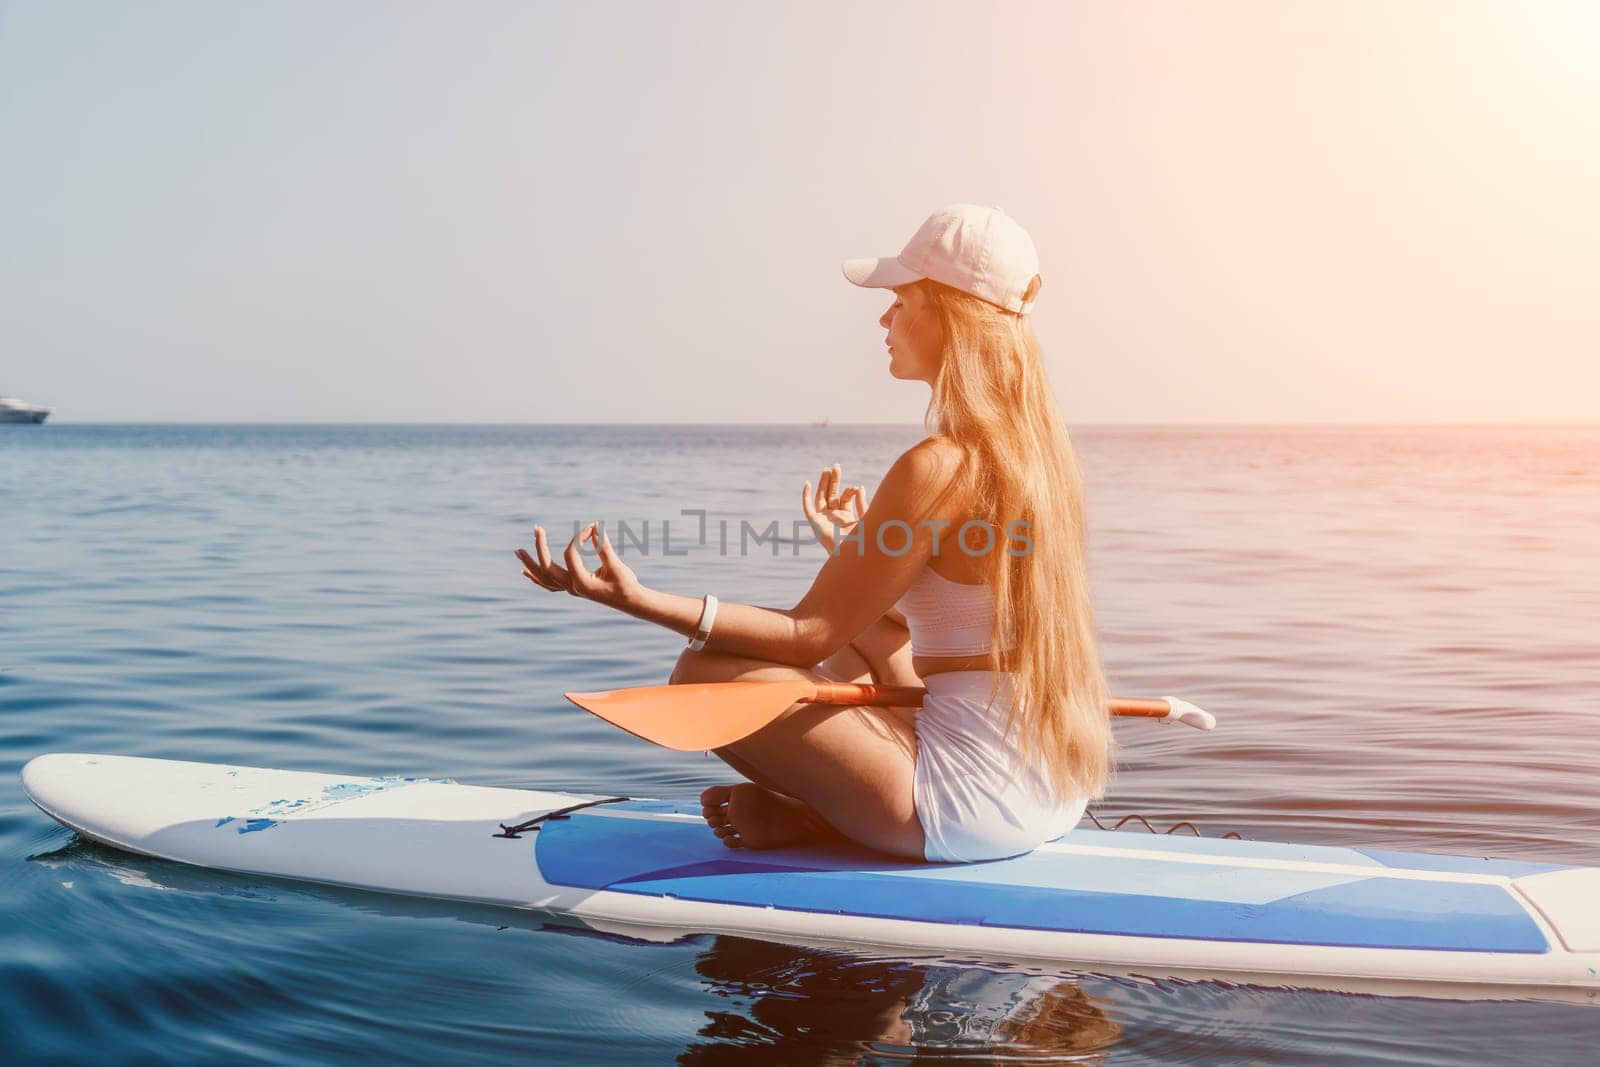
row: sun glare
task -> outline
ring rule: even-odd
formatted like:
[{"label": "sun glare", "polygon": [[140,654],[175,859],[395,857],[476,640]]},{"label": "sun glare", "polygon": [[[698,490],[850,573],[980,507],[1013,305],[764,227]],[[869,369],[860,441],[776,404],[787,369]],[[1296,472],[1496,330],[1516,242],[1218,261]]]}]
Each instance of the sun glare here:
[{"label": "sun glare", "polygon": [[1523,30],[1538,48],[1562,73],[1591,83],[1600,84],[1600,0],[1539,0],[1539,2],[1512,3],[1505,6],[1514,24]]}]

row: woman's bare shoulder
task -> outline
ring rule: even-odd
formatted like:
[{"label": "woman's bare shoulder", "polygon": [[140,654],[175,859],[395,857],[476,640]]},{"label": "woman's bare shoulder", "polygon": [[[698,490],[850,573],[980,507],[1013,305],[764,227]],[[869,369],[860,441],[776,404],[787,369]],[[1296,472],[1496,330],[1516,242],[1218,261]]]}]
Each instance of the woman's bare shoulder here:
[{"label": "woman's bare shoulder", "polygon": [[924,438],[901,455],[897,463],[907,463],[918,468],[929,468],[936,471],[941,469],[958,467],[967,457],[965,448],[950,437],[939,435],[931,435]]},{"label": "woman's bare shoulder", "polygon": [[917,443],[899,457],[885,476],[884,485],[894,487],[916,499],[928,500],[944,496],[959,485],[958,475],[967,457],[964,448],[948,437],[930,436]]}]

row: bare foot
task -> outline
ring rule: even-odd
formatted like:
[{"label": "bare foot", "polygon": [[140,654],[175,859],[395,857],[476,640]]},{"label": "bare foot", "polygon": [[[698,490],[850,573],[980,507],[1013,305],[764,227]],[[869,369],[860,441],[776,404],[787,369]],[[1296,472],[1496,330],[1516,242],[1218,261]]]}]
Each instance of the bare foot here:
[{"label": "bare foot", "polygon": [[748,782],[727,786],[712,786],[701,793],[703,817],[716,835],[730,848],[770,849],[795,844],[842,840],[843,836],[822,818],[816,810],[802,801]]}]

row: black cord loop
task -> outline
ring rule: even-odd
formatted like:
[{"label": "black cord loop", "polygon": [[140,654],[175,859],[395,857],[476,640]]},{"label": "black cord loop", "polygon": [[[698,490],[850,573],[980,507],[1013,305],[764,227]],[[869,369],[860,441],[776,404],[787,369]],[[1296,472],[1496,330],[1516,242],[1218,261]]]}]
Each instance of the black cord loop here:
[{"label": "black cord loop", "polygon": [[608,798],[592,800],[554,810],[515,825],[498,824],[502,832],[490,835],[495,838],[518,839],[523,832],[537,831],[543,822],[568,818],[570,814],[579,810],[603,804],[626,801],[633,798],[620,796]]}]

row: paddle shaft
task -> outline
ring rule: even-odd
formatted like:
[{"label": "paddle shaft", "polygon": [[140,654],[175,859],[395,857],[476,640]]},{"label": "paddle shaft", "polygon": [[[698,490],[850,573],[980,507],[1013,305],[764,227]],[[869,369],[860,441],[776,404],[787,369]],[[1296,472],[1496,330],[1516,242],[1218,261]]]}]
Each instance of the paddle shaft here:
[{"label": "paddle shaft", "polygon": [[[818,683],[811,701],[832,705],[916,707],[922,704],[927,691],[924,687],[845,683]],[[1158,699],[1115,698],[1110,701],[1110,710],[1114,715],[1132,717],[1165,717],[1171,709],[1166,701]]]}]

